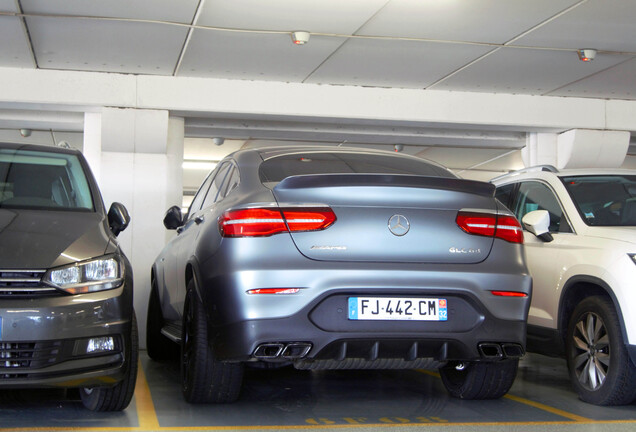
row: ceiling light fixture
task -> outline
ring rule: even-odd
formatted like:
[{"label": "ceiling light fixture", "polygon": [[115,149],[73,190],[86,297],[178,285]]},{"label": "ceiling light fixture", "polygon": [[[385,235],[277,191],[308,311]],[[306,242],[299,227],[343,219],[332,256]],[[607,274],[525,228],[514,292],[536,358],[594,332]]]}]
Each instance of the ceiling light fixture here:
[{"label": "ceiling light fixture", "polygon": [[214,145],[220,146],[224,143],[225,139],[221,137],[213,137],[212,140]]},{"label": "ceiling light fixture", "polygon": [[306,31],[295,31],[291,33],[292,42],[297,45],[302,45],[306,44],[309,41],[310,37],[310,33]]},{"label": "ceiling light fixture", "polygon": [[597,50],[593,49],[579,49],[577,52],[580,60],[586,62],[593,61],[597,53]]},{"label": "ceiling light fixture", "polygon": [[20,135],[23,137],[28,137],[32,134],[32,130],[30,129],[22,128],[24,129],[20,129]]}]

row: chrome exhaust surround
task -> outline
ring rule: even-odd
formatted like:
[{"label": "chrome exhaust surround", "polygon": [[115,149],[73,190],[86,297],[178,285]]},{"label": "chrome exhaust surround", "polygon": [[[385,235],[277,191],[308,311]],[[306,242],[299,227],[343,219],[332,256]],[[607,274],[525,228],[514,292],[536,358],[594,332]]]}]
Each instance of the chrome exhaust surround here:
[{"label": "chrome exhaust surround", "polygon": [[305,357],[313,346],[309,343],[302,342],[282,343],[275,342],[277,343],[266,343],[258,345],[253,354],[253,357],[260,359],[276,359],[281,358],[289,360],[297,359]]}]

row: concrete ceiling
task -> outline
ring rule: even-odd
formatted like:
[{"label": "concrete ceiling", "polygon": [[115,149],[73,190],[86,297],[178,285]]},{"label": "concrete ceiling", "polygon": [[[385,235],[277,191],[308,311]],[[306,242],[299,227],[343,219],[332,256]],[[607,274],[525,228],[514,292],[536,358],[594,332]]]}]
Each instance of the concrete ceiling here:
[{"label": "concrete ceiling", "polygon": [[[0,0],[0,67],[81,71],[341,85],[636,100],[636,1],[624,0],[168,0]],[[461,170],[472,166],[491,169],[495,160],[510,162],[510,151],[523,147],[526,131],[422,129],[405,125],[398,132],[390,125],[368,125],[357,127],[291,122],[285,119],[206,118],[186,116],[186,136],[193,139],[220,136],[253,144],[266,140],[343,142],[379,145],[405,144],[408,152],[435,159]],[[54,133],[82,132],[83,114],[63,111],[38,111],[0,108],[0,129],[15,131],[22,126]],[[292,31],[310,31],[310,41],[304,45],[291,44]],[[583,48],[597,49],[596,58],[590,62],[579,61],[576,50]],[[448,146],[469,149],[461,153],[442,150]]]},{"label": "concrete ceiling", "polygon": [[[0,0],[0,66],[31,68],[111,72],[351,85],[628,99],[636,100],[636,3],[628,0],[305,0],[108,0]],[[290,33],[296,29],[311,32],[310,42],[301,46],[291,44]],[[588,63],[579,62],[576,51],[581,48],[593,48],[599,50],[595,60]]]}]

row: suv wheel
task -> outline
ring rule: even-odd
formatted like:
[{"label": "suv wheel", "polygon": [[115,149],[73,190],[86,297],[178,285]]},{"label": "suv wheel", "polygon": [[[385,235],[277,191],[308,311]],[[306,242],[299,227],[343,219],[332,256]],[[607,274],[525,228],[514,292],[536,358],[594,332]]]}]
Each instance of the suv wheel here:
[{"label": "suv wheel", "polygon": [[566,343],[567,361],[571,379],[576,390],[583,401],[599,405],[621,405],[631,403],[636,397],[636,368],[630,361],[619,325],[619,318],[611,301],[607,297],[595,296],[581,301],[574,310],[569,322]]},{"label": "suv wheel", "polygon": [[136,382],[138,366],[138,334],[136,317],[133,312],[130,335],[126,342],[125,350],[126,354],[125,365],[126,370],[124,379],[116,385],[112,387],[79,388],[79,392],[83,405],[88,409],[94,411],[120,411],[126,408],[129,404],[132,398],[134,391]]},{"label": "suv wheel", "polygon": [[241,363],[235,363],[223,362],[216,359],[214,352],[208,341],[208,330],[205,310],[194,289],[194,284],[192,280],[188,285],[184,308],[181,345],[181,368],[182,392],[186,401],[192,403],[218,403],[233,402],[238,398],[241,388],[244,367]]},{"label": "suv wheel", "polygon": [[439,369],[442,380],[448,392],[454,397],[462,399],[496,399],[501,397],[506,394],[512,385],[516,376],[518,365],[518,359],[508,359],[494,362],[475,362],[450,364],[444,367]]}]

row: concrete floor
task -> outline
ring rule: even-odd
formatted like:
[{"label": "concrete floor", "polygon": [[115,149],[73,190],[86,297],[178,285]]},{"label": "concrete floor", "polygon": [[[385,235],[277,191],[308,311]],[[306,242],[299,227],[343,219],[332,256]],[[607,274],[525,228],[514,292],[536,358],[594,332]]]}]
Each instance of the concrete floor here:
[{"label": "concrete floor", "polygon": [[158,431],[278,430],[289,429],[304,431],[327,430],[350,431],[416,431],[436,429],[441,432],[476,431],[634,431],[636,427],[636,405],[617,407],[597,407],[579,401],[570,386],[564,361],[531,354],[522,359],[517,380],[507,396],[496,401],[464,401],[450,398],[436,373],[421,371],[345,371],[247,370],[244,389],[239,402],[228,405],[190,405],[184,402],[180,393],[178,365],[177,361],[157,363],[141,353],[141,370],[134,399],[129,408],[121,413],[93,413],[85,410],[72,392],[52,390],[4,391],[0,393],[0,432],[17,430]]}]

